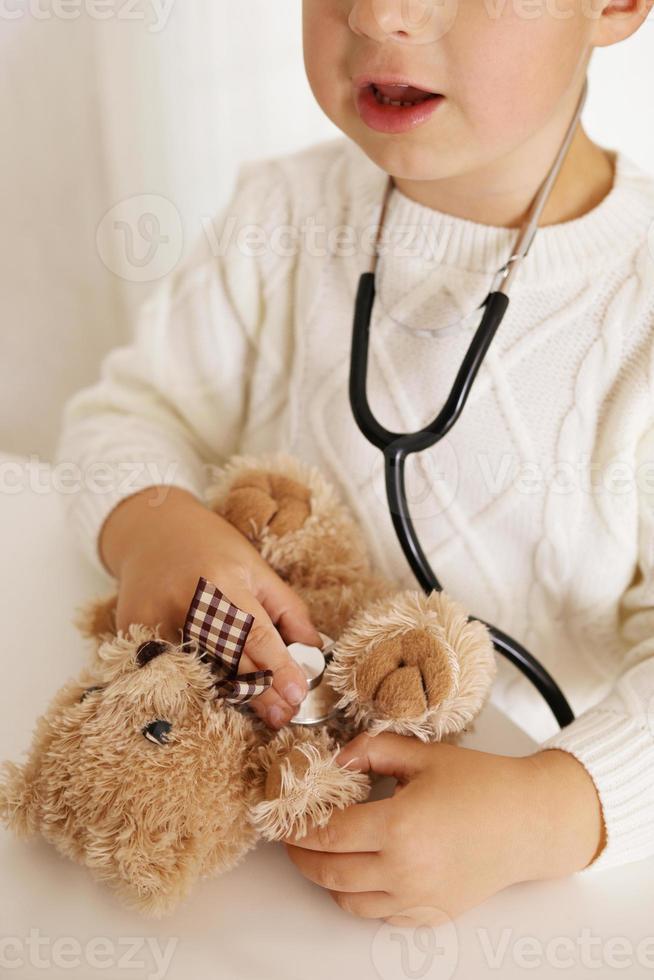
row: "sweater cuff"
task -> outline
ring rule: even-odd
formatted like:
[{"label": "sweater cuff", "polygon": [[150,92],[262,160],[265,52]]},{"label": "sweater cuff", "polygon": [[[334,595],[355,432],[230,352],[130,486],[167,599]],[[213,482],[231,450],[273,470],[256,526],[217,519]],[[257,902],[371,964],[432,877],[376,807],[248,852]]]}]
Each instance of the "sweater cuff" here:
[{"label": "sweater cuff", "polygon": [[67,522],[76,538],[81,552],[98,573],[113,581],[113,577],[102,561],[99,550],[100,533],[106,519],[118,504],[137,493],[154,486],[161,486],[161,502],[165,499],[166,488],[175,487],[186,490],[193,494],[203,503],[207,484],[207,474],[203,466],[194,467],[182,466],[163,456],[146,456],[141,455],[131,460],[123,455],[119,464],[102,459],[101,470],[93,471],[93,477],[88,470],[82,485],[74,494],[65,498]]},{"label": "sweater cuff", "polygon": [[569,752],[583,765],[593,780],[601,802],[606,833],[606,844],[598,856],[578,875],[643,859],[654,854],[654,720],[641,713],[632,718],[599,707],[583,714],[575,721],[540,745],[539,749],[555,748]]}]

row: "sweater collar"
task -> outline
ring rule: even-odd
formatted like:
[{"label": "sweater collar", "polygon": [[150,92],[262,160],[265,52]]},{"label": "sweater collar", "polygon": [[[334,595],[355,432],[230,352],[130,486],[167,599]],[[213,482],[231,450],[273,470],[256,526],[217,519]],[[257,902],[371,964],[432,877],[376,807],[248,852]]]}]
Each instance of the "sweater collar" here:
[{"label": "sweater collar", "polygon": [[[612,189],[593,209],[576,219],[539,228],[527,257],[519,270],[515,284],[548,284],[553,280],[578,277],[634,253],[645,243],[654,223],[654,178],[621,151],[614,149],[615,171]],[[395,187],[391,194],[384,226],[387,239],[403,249],[403,264],[408,260],[410,266],[423,265],[426,260],[439,266],[483,276],[488,282],[510,255],[517,238],[518,230],[475,222],[430,208],[411,200]],[[378,224],[387,176],[357,145],[347,140],[348,176],[353,196],[353,210],[362,226],[370,227]]]}]

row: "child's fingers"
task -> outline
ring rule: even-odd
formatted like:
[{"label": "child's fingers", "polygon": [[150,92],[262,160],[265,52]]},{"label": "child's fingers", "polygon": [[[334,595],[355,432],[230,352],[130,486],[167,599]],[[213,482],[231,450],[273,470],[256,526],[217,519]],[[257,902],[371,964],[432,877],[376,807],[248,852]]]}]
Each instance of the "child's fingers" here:
[{"label": "child's fingers", "polygon": [[[273,685],[261,695],[250,702],[253,709],[267,724],[276,729],[288,723],[298,710],[298,706],[306,695],[308,687],[304,672],[292,659],[282,638],[264,607],[252,593],[252,586],[238,583],[230,576],[230,582],[218,585],[238,608],[254,616],[254,622],[247,638],[239,666],[239,674],[262,669],[273,670]],[[118,628],[126,628],[132,621],[159,627],[159,635],[173,643],[181,643],[181,629],[192,593],[182,595],[177,588],[167,600],[160,591],[157,596],[157,604],[141,600],[138,608],[134,608],[133,595],[138,594],[140,589],[129,587],[123,583],[120,593],[117,614]],[[282,603],[273,608],[280,610]]]},{"label": "child's fingers", "polygon": [[273,686],[251,702],[252,708],[273,727],[277,728],[288,722],[297,711],[298,706],[306,695],[308,688],[306,677],[301,667],[293,661],[282,638],[262,605],[249,593],[231,588],[230,600],[241,609],[254,616],[254,622],[246,640],[239,667],[239,674],[261,669],[273,670]]},{"label": "child's fingers", "polygon": [[362,852],[370,853],[382,851],[388,840],[389,829],[395,815],[395,802],[392,798],[350,805],[345,810],[335,810],[331,816],[327,825],[321,828],[312,825],[303,837],[291,836],[284,838],[284,843],[299,848],[325,852],[348,853]]},{"label": "child's fingers", "polygon": [[[268,726],[274,729],[278,729],[286,725],[297,711],[297,707],[292,707],[280,697],[274,687],[271,687],[262,694],[249,702],[251,708]],[[244,654],[241,661],[244,671],[257,669],[256,665],[252,664]]]},{"label": "child's fingers", "polygon": [[412,737],[385,732],[373,737],[366,733],[361,733],[341,749],[335,760],[339,766],[347,766],[354,771],[363,772],[373,772],[380,775],[394,777],[401,782],[408,782],[423,770],[429,757],[428,745]]},{"label": "child's fingers", "polygon": [[319,647],[323,644],[320,635],[311,620],[307,606],[293,588],[276,574],[270,567],[266,566],[257,584],[256,596],[263,606],[286,644],[297,642]]}]

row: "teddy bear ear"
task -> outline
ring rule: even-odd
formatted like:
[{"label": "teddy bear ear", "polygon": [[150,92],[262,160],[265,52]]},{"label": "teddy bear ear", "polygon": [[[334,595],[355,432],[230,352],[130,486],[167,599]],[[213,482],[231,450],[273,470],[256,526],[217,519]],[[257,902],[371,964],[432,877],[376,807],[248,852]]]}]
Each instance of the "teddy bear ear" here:
[{"label": "teddy bear ear", "polygon": [[117,595],[113,594],[100,600],[95,599],[79,608],[75,617],[74,624],[85,638],[100,640],[115,636],[117,632],[116,619]]},{"label": "teddy bear ear", "polygon": [[34,809],[33,805],[34,801],[26,768],[5,761],[0,768],[0,821],[9,829],[21,836],[29,836],[36,832],[33,817]]}]

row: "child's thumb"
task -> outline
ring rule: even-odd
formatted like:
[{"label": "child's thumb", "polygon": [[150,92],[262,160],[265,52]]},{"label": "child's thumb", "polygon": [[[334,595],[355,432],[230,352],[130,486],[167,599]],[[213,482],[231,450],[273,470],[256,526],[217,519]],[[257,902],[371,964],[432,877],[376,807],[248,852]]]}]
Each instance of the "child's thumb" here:
[{"label": "child's thumb", "polygon": [[260,581],[256,597],[263,606],[286,644],[298,642],[313,646],[323,647],[321,637],[311,620],[307,605],[293,589],[270,568]]},{"label": "child's thumb", "polygon": [[391,776],[402,782],[409,782],[425,767],[427,758],[427,746],[414,737],[385,733],[374,736],[363,732],[346,745],[336,757],[337,764],[359,772],[373,772],[383,776]]}]

